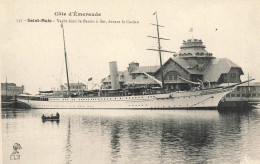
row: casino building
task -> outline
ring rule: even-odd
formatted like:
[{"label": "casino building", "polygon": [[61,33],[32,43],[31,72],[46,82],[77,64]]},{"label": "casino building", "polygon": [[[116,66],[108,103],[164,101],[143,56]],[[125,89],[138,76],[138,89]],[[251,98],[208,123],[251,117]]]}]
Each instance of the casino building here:
[{"label": "casino building", "polygon": [[162,74],[163,74],[165,85],[165,89],[169,91],[180,91],[189,90],[196,86],[196,85],[189,82],[198,82],[203,83],[203,87],[211,87],[216,86],[222,83],[236,83],[241,82],[240,77],[243,73],[242,68],[230,60],[226,58],[218,58],[214,57],[212,53],[207,52],[206,48],[203,44],[202,40],[192,38],[187,40],[183,42],[179,52],[172,57],[167,60],[162,66],[140,66],[140,64],[136,62],[130,63],[128,67],[125,71],[118,71],[117,68],[116,62],[110,62],[110,75],[109,75],[101,81],[103,90],[131,89],[140,90],[150,88],[155,88],[160,87],[160,83],[162,80]]}]

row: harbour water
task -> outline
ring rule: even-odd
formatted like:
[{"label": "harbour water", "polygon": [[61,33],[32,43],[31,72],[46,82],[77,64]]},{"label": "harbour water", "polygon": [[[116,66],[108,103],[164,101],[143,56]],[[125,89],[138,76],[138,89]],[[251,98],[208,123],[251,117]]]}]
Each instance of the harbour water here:
[{"label": "harbour water", "polygon": [[[37,110],[7,109],[2,109],[2,136],[3,164],[9,163],[44,164],[49,163],[58,164],[69,163],[73,164],[92,163],[104,164],[111,163],[145,163],[149,164],[168,163],[260,163],[260,108],[251,110],[237,111],[195,110],[84,110],[76,110],[62,109],[58,110],[44,109]],[[15,161],[10,159],[14,143],[18,143],[23,147],[19,151],[20,159]],[[58,111],[61,117],[60,121],[50,121],[42,122],[41,117],[43,114],[47,115],[54,114]]]}]

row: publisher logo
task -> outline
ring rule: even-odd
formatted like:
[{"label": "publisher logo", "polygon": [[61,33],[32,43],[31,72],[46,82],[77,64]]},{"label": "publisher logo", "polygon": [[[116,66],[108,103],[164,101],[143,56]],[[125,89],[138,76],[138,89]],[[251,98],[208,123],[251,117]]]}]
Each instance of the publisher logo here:
[{"label": "publisher logo", "polygon": [[13,146],[13,150],[15,150],[11,153],[10,158],[10,160],[19,160],[20,159],[20,155],[18,150],[22,149],[21,145],[19,143],[15,143]]}]

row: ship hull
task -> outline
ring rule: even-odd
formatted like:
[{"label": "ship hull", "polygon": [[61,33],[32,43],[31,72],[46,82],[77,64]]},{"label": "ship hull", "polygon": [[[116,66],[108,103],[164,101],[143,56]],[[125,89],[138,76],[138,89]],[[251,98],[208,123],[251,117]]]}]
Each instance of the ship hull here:
[{"label": "ship hull", "polygon": [[190,92],[177,92],[165,94],[144,95],[130,96],[103,97],[88,97],[66,98],[57,98],[53,97],[45,98],[38,98],[38,100],[33,100],[33,98],[21,99],[20,97],[18,100],[31,106],[31,108],[40,109],[186,109],[209,108],[217,108],[218,104],[222,97],[233,90],[231,87],[226,89],[205,90]]}]

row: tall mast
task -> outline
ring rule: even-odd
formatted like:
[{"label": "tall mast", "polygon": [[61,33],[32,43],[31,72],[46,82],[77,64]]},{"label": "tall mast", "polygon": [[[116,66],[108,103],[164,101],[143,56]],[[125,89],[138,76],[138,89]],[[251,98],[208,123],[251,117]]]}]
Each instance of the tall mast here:
[{"label": "tall mast", "polygon": [[[161,50],[160,41],[159,30],[158,21],[157,12],[155,12],[156,18],[157,33],[158,41],[158,48],[159,52],[158,50],[159,54],[160,61],[160,65],[162,68],[162,63]],[[162,87],[164,90],[164,81],[163,68],[162,71],[161,75],[162,79]]]},{"label": "tall mast", "polygon": [[70,92],[70,90],[69,77],[68,72],[67,59],[67,55],[65,43],[65,38],[63,24],[61,24],[62,32],[63,30],[63,35],[64,49],[65,60],[66,68],[67,83],[68,89],[68,96],[70,96],[71,95]]},{"label": "tall mast", "polygon": [[162,66],[163,68],[162,61],[161,52],[176,53],[174,52],[163,50],[161,49],[161,45],[160,40],[170,40],[165,38],[160,37],[159,28],[160,27],[165,27],[160,25],[159,26],[158,21],[157,12],[156,12],[152,15],[156,15],[156,24],[151,24],[154,25],[157,27],[157,37],[151,36],[147,36],[153,38],[157,38],[158,40],[158,49],[146,49],[149,50],[157,51],[159,52],[160,64],[160,65],[162,69],[161,68],[162,72],[161,74],[162,82],[162,87],[164,90],[164,75],[163,70]]}]

